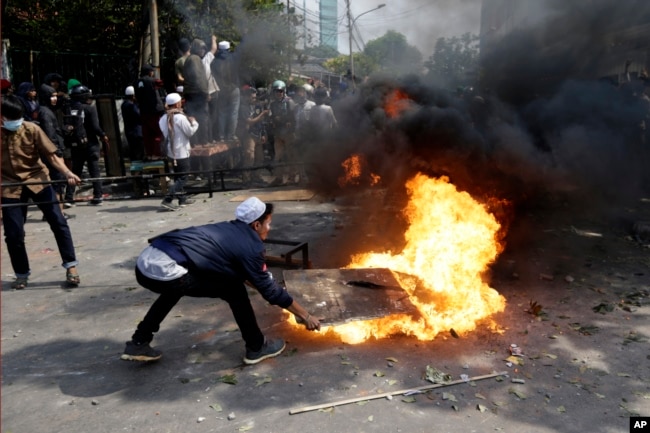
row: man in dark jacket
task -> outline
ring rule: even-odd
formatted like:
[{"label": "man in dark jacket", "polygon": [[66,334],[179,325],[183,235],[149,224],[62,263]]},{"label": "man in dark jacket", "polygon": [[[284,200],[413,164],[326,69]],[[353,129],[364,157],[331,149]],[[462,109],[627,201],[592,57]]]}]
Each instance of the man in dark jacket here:
[{"label": "man in dark jacket", "polygon": [[240,104],[240,95],[238,69],[237,59],[230,51],[230,42],[226,41],[221,41],[218,45],[218,51],[216,56],[211,65],[212,70],[220,89],[220,93],[217,106],[217,114],[219,134],[219,141],[234,141],[238,138],[234,135],[237,129]]},{"label": "man in dark jacket", "polygon": [[[83,85],[79,85],[72,88],[70,92],[71,101],[70,106],[71,111],[76,113],[83,118],[83,127],[85,139],[80,142],[73,143],[71,148],[72,158],[72,172],[81,178],[84,165],[87,164],[90,177],[96,179],[100,177],[99,161],[101,152],[100,139],[103,143],[108,144],[109,138],[100,125],[97,109],[92,103],[92,91],[87,87]],[[102,182],[98,180],[92,182],[93,188],[93,197],[89,204],[98,206],[103,204],[103,199]],[[74,188],[68,187],[66,191],[66,202],[71,203],[74,201]]]},{"label": "man in dark jacket", "polygon": [[144,159],[144,153],[142,127],[141,116],[139,105],[135,99],[134,86],[128,86],[125,90],[125,95],[123,103],[121,105],[121,109],[125,133],[129,149],[129,157],[131,161],[139,161]]},{"label": "man in dark jacket", "polygon": [[201,60],[207,51],[206,43],[200,39],[193,39],[190,50],[190,56],[185,60],[183,68],[183,75],[184,79],[183,94],[186,102],[185,107],[185,111],[187,115],[195,118],[199,124],[199,128],[192,138],[191,143],[202,145],[209,143],[209,113],[208,109],[209,95],[209,84],[205,66]]},{"label": "man in dark jacket", "polygon": [[[47,84],[42,84],[39,89],[39,105],[38,122],[41,128],[52,142],[57,148],[57,156],[65,159],[66,150],[63,135],[55,112],[57,109],[58,97],[56,89]],[[50,177],[53,181],[62,181],[66,179],[65,175],[59,171],[51,164],[47,158],[42,159],[49,171]],[[63,197],[66,187],[65,183],[61,182],[52,185],[61,203],[61,207],[63,210]],[[65,219],[69,218],[68,214],[63,213]]]},{"label": "man in dark jacket", "polygon": [[141,75],[134,87],[135,97],[138,102],[141,117],[143,141],[145,158],[150,159],[159,159],[162,155],[161,151],[162,133],[158,125],[159,120],[164,112],[164,105],[163,100],[157,88],[156,79],[154,78],[155,68],[150,65],[145,65],[141,71]]},{"label": "man in dark jacket", "polygon": [[165,317],[183,296],[220,298],[228,302],[246,345],[245,364],[255,364],[265,359],[279,355],[286,348],[282,339],[270,340],[266,339],[257,324],[244,282],[248,282],[255,287],[267,302],[288,310],[309,330],[320,330],[320,322],[310,314],[282,287],[276,283],[265,264],[263,240],[267,237],[272,219],[273,205],[264,203],[255,197],[250,197],[238,206],[235,213],[236,220],[187,228],[169,232],[153,239],[150,246],[141,253],[136,263],[136,277],[139,284],[160,295],[139,324],[131,340],[127,342],[125,351],[120,359],[139,361],[155,361],[163,355],[149,345]]}]

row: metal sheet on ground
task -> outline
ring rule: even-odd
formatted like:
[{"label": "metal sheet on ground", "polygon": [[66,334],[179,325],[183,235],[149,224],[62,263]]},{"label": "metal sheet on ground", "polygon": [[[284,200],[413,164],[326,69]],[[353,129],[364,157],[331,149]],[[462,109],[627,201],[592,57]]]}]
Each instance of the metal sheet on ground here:
[{"label": "metal sheet on ground", "polygon": [[408,295],[399,284],[390,270],[383,268],[373,269],[326,269],[284,270],[283,275],[287,289],[306,309],[319,318],[324,325],[338,325],[354,321],[360,321],[380,318],[395,314],[405,314],[415,317],[419,316],[417,309],[410,301]]},{"label": "metal sheet on ground", "polygon": [[241,202],[252,196],[255,196],[264,202],[285,201],[307,201],[314,197],[315,193],[312,191],[304,189],[295,189],[293,190],[282,190],[267,192],[250,191],[249,195],[239,195],[234,197],[229,200],[231,202]]}]

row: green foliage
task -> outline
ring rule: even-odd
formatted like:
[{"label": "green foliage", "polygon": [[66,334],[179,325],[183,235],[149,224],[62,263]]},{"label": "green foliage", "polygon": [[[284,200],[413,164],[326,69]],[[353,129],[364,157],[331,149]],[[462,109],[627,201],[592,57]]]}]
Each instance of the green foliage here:
[{"label": "green foliage", "polygon": [[306,55],[312,56],[312,57],[328,59],[332,59],[340,55],[337,50],[329,46],[321,45],[322,46],[310,47],[307,48],[302,52]]},{"label": "green foliage", "polygon": [[370,41],[366,46],[364,52],[381,71],[393,75],[399,75],[409,73],[420,72],[422,61],[422,55],[417,48],[409,44],[404,35],[395,31],[391,30],[379,38]]},{"label": "green foliage", "polygon": [[[177,41],[182,37],[192,39],[197,37],[208,41],[213,33],[220,40],[230,40],[242,56],[242,61],[248,68],[244,75],[258,80],[269,81],[286,73],[288,62],[297,56],[295,26],[301,25],[302,18],[294,14],[284,15],[284,5],[275,0],[158,0],[158,22],[161,56],[164,68],[178,56]],[[147,33],[149,15],[147,10],[148,0],[24,0],[4,4],[2,20],[2,39],[10,39],[12,49],[48,52],[60,52],[65,51],[77,53],[132,55],[140,49],[142,39]]]},{"label": "green foliage", "polygon": [[432,80],[451,88],[468,84],[468,82],[473,81],[472,74],[476,74],[478,68],[479,50],[478,43],[479,39],[477,35],[466,33],[459,37],[441,38],[437,40],[434,52],[424,64],[425,67],[428,71],[427,76]]},{"label": "green foliage", "polygon": [[[370,75],[378,69],[377,64],[368,56],[362,53],[354,53],[354,62],[355,76],[360,77],[364,77]],[[338,74],[345,75],[350,68],[350,57],[347,55],[342,55],[325,61],[324,67],[332,72]]]},{"label": "green foliage", "polygon": [[13,48],[43,51],[63,51],[119,54],[129,52],[139,45],[138,41],[142,32],[142,0],[61,1],[53,0],[25,0],[18,2],[10,2],[3,10],[2,38],[10,40]]}]

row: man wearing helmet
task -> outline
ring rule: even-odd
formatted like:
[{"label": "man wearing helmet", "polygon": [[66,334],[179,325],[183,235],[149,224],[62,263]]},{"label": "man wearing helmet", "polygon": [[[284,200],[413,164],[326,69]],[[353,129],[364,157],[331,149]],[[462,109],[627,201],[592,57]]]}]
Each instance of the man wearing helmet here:
[{"label": "man wearing helmet", "polygon": [[[291,147],[292,143],[291,137],[294,130],[294,116],[295,104],[293,100],[286,95],[286,85],[284,81],[276,80],[272,85],[272,93],[270,107],[271,124],[274,146],[275,162],[281,163],[293,160],[293,155]],[[285,184],[288,179],[288,173],[283,169],[277,170],[278,180]]]},{"label": "man wearing helmet", "polygon": [[[80,178],[86,163],[90,177],[96,179],[100,177],[99,159],[101,150],[99,136],[104,144],[108,145],[109,141],[108,137],[100,125],[96,107],[92,103],[92,91],[87,87],[83,85],[77,85],[70,90],[70,95],[71,99],[70,108],[71,115],[80,116],[83,120],[83,126],[85,139],[73,144],[71,148],[72,164],[72,172]],[[89,203],[93,205],[101,205],[103,201],[102,181],[93,181],[93,198]],[[66,191],[65,201],[71,203],[74,201],[74,187],[68,187]]]}]

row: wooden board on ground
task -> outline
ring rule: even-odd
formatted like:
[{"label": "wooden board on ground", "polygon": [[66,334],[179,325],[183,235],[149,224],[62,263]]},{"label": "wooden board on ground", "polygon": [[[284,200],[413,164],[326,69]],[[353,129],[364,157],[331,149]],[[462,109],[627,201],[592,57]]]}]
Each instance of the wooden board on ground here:
[{"label": "wooden board on ground", "polygon": [[315,194],[314,192],[306,189],[294,189],[290,190],[282,190],[267,192],[258,192],[252,191],[247,195],[239,195],[234,197],[229,200],[231,202],[242,202],[251,196],[255,196],[264,202],[287,201],[306,201],[311,199]]},{"label": "wooden board on ground", "polygon": [[383,268],[374,269],[325,269],[285,270],[283,274],[286,287],[290,294],[312,314],[318,317],[324,325],[338,325],[354,321],[370,320],[396,314],[405,314],[416,318],[420,314],[390,270]]}]

